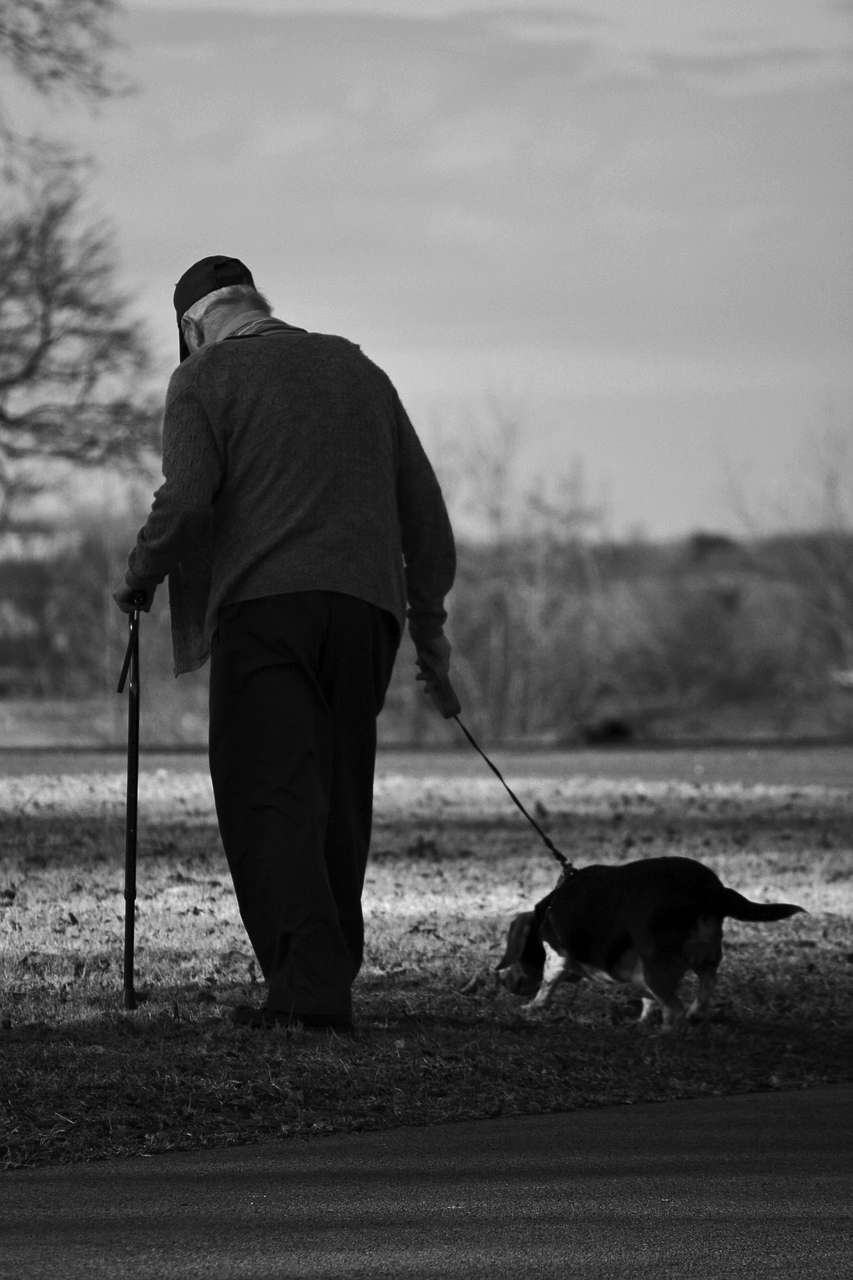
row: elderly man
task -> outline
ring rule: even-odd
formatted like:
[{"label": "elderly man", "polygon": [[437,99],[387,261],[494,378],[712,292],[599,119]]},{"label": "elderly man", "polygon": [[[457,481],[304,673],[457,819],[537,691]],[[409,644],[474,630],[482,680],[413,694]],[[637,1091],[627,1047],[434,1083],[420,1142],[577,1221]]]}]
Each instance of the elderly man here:
[{"label": "elderly man", "polygon": [[460,711],[450,679],[444,602],[455,577],[455,551],[451,526],[435,475],[389,377],[348,340],[295,327],[273,318],[247,267],[237,259],[215,256],[196,262],[174,289],[182,360],[168,384],[163,432],[163,482],[130,556],[125,582],[114,595],[120,608],[149,607],[156,586],[168,574],[176,675],[198,668],[211,657],[209,758],[219,827],[243,920],[268,986],[263,1007],[238,1006],[234,1021],[254,1027],[281,1022],[348,1030],[352,1024],[351,987],[363,958],[362,891],[371,831],[376,728],[406,617],[424,686],[445,718]]}]

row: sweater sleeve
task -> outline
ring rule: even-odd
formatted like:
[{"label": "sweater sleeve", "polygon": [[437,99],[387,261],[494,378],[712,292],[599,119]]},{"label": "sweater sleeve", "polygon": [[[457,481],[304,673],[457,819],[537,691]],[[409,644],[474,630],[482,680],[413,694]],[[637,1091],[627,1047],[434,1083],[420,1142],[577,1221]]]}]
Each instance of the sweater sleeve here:
[{"label": "sweater sleeve", "polygon": [[212,528],[212,503],[222,481],[223,463],[221,452],[205,409],[192,385],[173,391],[174,377],[167,398],[163,430],[163,484],[155,493],[151,509],[129,558],[127,581],[130,587],[152,586],[160,582],[183,560],[194,561],[204,560]]},{"label": "sweater sleeve", "polygon": [[453,585],[456,568],[455,544],[451,525],[438,480],[407,414],[395,391],[398,449],[397,498],[401,532],[408,607],[407,612],[410,633],[416,646],[440,634],[447,616],[443,601]]}]

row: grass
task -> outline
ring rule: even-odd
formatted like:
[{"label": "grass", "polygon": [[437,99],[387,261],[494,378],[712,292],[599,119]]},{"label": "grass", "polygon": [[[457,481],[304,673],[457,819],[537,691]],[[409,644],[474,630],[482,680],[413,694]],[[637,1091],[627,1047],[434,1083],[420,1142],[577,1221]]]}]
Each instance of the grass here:
[{"label": "grass", "polygon": [[853,1047],[853,956],[850,937],[853,794],[836,787],[731,786],[525,780],[525,793],[557,842],[578,864],[676,852],[700,858],[749,896],[800,902],[810,914],[770,926],[726,924],[727,948],[713,1017],[707,1025],[667,1036],[633,1025],[639,1003],[629,992],[584,986],[558,995],[553,1012],[530,1024],[492,976],[509,916],[551,887],[556,873],[544,849],[488,783],[391,776],[379,787],[373,854],[366,893],[368,956],[356,989],[357,1037],[236,1029],[227,1016],[233,1003],[262,1000],[263,991],[236,910],[203,776],[161,774],[144,781],[140,813],[137,980],[149,999],[131,1014],[121,1010],[123,809],[120,777],[18,778],[0,786],[0,1153],[6,1168],[478,1117],[791,1087],[849,1078]]}]

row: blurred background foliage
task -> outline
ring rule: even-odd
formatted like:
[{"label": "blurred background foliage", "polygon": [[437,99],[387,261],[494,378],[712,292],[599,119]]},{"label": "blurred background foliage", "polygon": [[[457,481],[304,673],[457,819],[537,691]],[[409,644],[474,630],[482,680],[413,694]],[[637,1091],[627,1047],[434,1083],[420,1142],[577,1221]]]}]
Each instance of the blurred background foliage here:
[{"label": "blurred background foliage", "polygon": [[[458,578],[449,603],[454,675],[467,724],[492,742],[554,746],[684,740],[853,738],[853,531],[843,528],[742,539],[704,533],[667,543],[615,542],[567,531],[564,513],[542,528],[532,534],[521,527],[498,538],[460,539]],[[148,505],[142,482],[121,513],[89,512],[60,527],[43,520],[0,532],[0,727],[6,742],[122,743],[125,706],[114,690],[126,638],[126,621],[110,599]],[[163,587],[142,625],[144,739],[151,745],[203,745],[206,734],[207,671],[173,679],[167,596]],[[414,650],[405,637],[380,727],[384,743],[454,742],[459,730],[439,720],[414,680]]]},{"label": "blurred background foliage", "polygon": [[[458,534],[460,564],[447,627],[454,647],[453,673],[468,724],[489,740],[548,745],[664,740],[853,737],[853,526],[849,502],[850,440],[846,434],[816,453],[818,492],[805,521],[774,522],[797,531],[771,535],[752,529],[742,538],[703,532],[663,544],[608,535],[608,513],[589,497],[582,472],[572,464],[565,475],[520,485],[519,443],[524,429],[523,407],[496,396],[486,400],[485,423],[446,424],[431,448]],[[42,137],[22,134],[0,97],[0,684],[0,742],[7,744],[121,744],[126,709],[114,690],[126,638],[126,622],[111,600],[156,481],[161,388],[152,388],[145,332],[118,287],[111,231],[88,205],[89,162]],[[38,0],[0,0],[0,64],[40,99],[102,103],[131,90],[111,69],[116,0],[65,0],[49,8]],[[144,742],[196,746],[206,739],[206,672],[173,681],[166,591],[162,589],[142,628]],[[414,651],[405,639],[381,723],[384,742],[458,741],[457,728],[440,721],[414,681]]]}]

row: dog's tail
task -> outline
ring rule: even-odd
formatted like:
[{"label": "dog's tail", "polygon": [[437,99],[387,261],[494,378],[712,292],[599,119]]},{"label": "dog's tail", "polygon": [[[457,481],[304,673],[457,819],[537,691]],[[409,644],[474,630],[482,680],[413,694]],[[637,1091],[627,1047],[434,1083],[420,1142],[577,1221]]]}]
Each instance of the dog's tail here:
[{"label": "dog's tail", "polygon": [[801,906],[784,903],[755,903],[731,888],[724,888],[723,893],[723,909],[725,916],[742,921],[769,922],[787,918],[804,910]]}]

